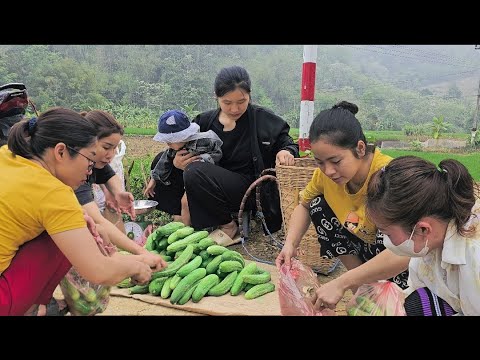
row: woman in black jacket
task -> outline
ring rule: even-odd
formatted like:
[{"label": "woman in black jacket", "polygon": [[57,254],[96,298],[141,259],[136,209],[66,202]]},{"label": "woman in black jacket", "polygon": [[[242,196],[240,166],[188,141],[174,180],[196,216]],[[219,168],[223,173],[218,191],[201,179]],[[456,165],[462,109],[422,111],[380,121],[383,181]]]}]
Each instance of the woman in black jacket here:
[{"label": "woman in black jacket", "polygon": [[[251,81],[247,72],[243,67],[233,66],[221,69],[215,80],[214,89],[219,108],[200,114],[192,121],[199,124],[201,132],[213,130],[223,142],[222,148],[223,156],[218,165],[196,161],[199,157],[185,150],[177,152],[174,162],[175,169],[172,173],[173,180],[170,186],[160,184],[156,187],[154,199],[160,203],[157,208],[177,216],[182,209],[190,212],[191,224],[196,229],[217,226],[231,238],[237,233],[238,227],[231,215],[239,210],[241,201],[247,189],[259,176],[264,169],[273,168],[276,164],[294,165],[294,158],[299,156],[298,146],[289,135],[289,125],[281,118],[265,108],[251,104]],[[270,189],[270,198],[276,197],[276,201],[262,203],[269,230],[273,232],[280,229],[281,219],[278,198],[269,185],[261,188]],[[185,191],[187,195],[185,201],[179,202]],[[269,223],[273,224],[271,229]]]}]

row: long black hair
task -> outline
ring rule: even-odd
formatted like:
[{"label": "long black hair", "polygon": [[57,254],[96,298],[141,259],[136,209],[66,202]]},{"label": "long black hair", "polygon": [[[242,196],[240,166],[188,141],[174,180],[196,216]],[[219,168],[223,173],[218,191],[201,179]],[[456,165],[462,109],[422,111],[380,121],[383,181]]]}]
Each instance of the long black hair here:
[{"label": "long black hair", "polygon": [[217,97],[221,97],[230,92],[235,90],[239,88],[244,91],[250,95],[251,91],[251,81],[248,72],[243,68],[239,66],[233,66],[229,67],[226,67],[220,70],[215,79],[214,86],[214,92]]}]

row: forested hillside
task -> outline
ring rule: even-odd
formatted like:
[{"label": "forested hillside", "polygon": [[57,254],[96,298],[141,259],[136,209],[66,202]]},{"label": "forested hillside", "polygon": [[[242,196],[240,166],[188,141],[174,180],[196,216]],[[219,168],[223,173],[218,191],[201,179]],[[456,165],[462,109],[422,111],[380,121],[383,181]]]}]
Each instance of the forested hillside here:
[{"label": "forested hillside", "polygon": [[[22,82],[26,84],[30,95],[39,109],[57,105],[77,109],[102,108],[112,112],[127,126],[154,127],[159,114],[167,109],[181,108],[191,115],[216,106],[213,94],[213,81],[218,70],[223,66],[238,65],[246,67],[252,77],[253,101],[270,108],[283,117],[294,127],[298,127],[303,45],[94,45],[0,45],[0,84],[11,82]],[[318,45],[315,113],[332,105],[341,99],[358,103],[360,110],[358,116],[367,130],[401,130],[406,125],[429,124],[434,116],[443,116],[446,123],[452,124],[451,131],[466,131],[470,129],[476,102],[480,63],[480,50],[475,51],[474,46],[442,46]]]}]

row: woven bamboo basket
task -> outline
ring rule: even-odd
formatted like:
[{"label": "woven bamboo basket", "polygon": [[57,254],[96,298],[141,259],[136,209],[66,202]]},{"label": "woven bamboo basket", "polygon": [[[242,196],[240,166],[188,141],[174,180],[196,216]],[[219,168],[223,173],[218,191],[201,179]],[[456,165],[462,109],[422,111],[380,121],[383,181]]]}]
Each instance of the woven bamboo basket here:
[{"label": "woven bamboo basket", "polygon": [[[294,209],[299,204],[300,198],[299,194],[306,186],[311,179],[317,166],[315,160],[311,158],[295,158],[295,166],[276,165],[276,174],[280,189],[280,196],[282,213],[285,230],[285,235],[288,232],[289,222]],[[338,259],[328,259],[320,257],[320,245],[313,224],[312,223],[301,241],[297,255],[301,262],[311,267],[315,272],[327,275],[334,270],[338,263]]]}]

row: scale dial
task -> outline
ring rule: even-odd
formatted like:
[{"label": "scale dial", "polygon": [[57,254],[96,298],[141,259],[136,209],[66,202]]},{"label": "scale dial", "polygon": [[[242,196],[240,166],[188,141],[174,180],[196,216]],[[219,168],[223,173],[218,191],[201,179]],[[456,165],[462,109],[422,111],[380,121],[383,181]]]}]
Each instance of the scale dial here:
[{"label": "scale dial", "polygon": [[143,234],[143,229],[138,223],[134,222],[128,222],[124,224],[126,233],[128,237],[136,242],[140,241],[141,238]]}]

